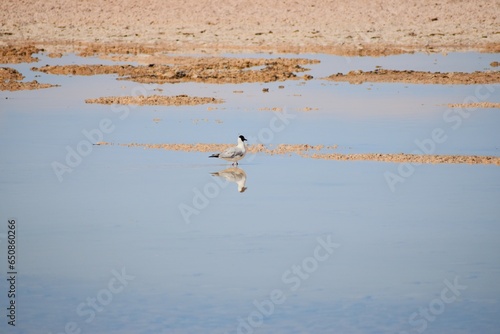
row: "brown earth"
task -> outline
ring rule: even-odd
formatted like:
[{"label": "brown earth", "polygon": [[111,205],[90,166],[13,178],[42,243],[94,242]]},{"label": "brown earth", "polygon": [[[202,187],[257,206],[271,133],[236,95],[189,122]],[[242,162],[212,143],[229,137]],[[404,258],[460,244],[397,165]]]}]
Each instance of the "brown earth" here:
[{"label": "brown earth", "polygon": [[38,61],[38,58],[32,56],[32,54],[38,53],[44,50],[39,48],[32,45],[20,46],[19,47],[7,45],[2,47],[0,43],[0,63],[7,64],[29,63]]},{"label": "brown earth", "polygon": [[[296,154],[303,157],[317,159],[345,161],[370,161],[400,163],[425,164],[491,164],[500,166],[500,157],[492,156],[441,155],[424,155],[400,153],[396,154],[367,153],[359,154],[327,153],[319,153],[323,150],[329,150],[336,149],[336,146],[311,145],[305,144],[296,144],[292,145],[284,144],[278,145],[275,149],[268,148],[261,144],[248,146],[248,153],[262,153],[270,155],[285,155]],[[220,144],[142,144],[137,143],[123,144],[116,144],[105,142],[100,142],[96,145],[115,145],[125,147],[140,147],[146,149],[161,149],[171,151],[196,152],[220,152],[234,145]]]},{"label": "brown earth", "polygon": [[193,97],[186,95],[168,96],[153,95],[149,96],[126,96],[102,97],[94,99],[86,99],[85,103],[111,104],[134,105],[163,105],[168,106],[175,105],[173,106],[187,105],[214,104],[223,103],[224,100],[211,97]]},{"label": "brown earth", "polygon": [[407,1],[391,0],[286,0],[271,2],[264,0],[250,0],[203,1],[193,0],[175,1],[151,0],[146,2],[112,0],[106,1],[91,0],[66,2],[59,0],[34,1],[30,0],[2,0],[0,4],[0,39],[3,44],[25,44],[29,42],[42,46],[51,52],[79,52],[91,45],[117,46],[121,54],[127,49],[144,48],[178,53],[259,52],[291,52],[296,53],[315,52],[345,55],[379,55],[422,51],[427,52],[441,52],[475,50],[486,52],[498,52],[500,48],[500,29],[499,0],[411,0]]},{"label": "brown earth", "polygon": [[18,71],[14,69],[6,67],[0,67],[0,91],[4,91],[9,90],[9,91],[28,90],[41,89],[43,88],[56,87],[57,85],[46,84],[38,83],[38,81],[34,80],[30,82],[22,82],[24,76]]},{"label": "brown earth", "polygon": [[[298,76],[294,73],[308,71],[301,65],[317,63],[318,60],[285,58],[271,59],[242,59],[213,57],[207,58],[173,57],[171,65],[159,65],[155,64],[134,66],[130,65],[72,65],[33,67],[32,70],[46,73],[64,75],[84,75],[117,74],[120,80],[130,80],[142,83],[158,83],[156,84],[187,82],[225,83],[265,82],[303,79],[308,80],[313,78],[309,75]],[[489,84],[500,83],[500,71],[475,72],[471,73],[457,72],[426,72],[406,70],[401,71],[395,70],[378,69],[373,71],[352,71],[346,74],[338,73],[325,78],[326,80],[348,82],[354,84],[358,84],[366,82],[390,82],[420,84]],[[258,66],[263,67],[259,69],[251,69]]]},{"label": "brown earth", "polygon": [[[299,76],[295,73],[308,71],[302,65],[318,63],[318,60],[288,58],[268,59],[205,57],[205,58],[178,57],[172,59],[172,65],[153,64],[136,66],[130,65],[70,65],[35,67],[31,70],[46,73],[64,75],[84,75],[117,74],[120,80],[130,80],[142,83],[155,83],[160,84],[169,83],[192,82],[217,83],[240,83],[263,82],[294,80],[300,79],[308,80],[313,77],[309,75]],[[258,66],[263,67],[259,69],[251,69]]]},{"label": "brown earth", "polygon": [[477,71],[472,73],[456,72],[448,72],[444,73],[436,72],[428,72],[405,70],[397,70],[375,69],[377,70],[367,72],[359,70],[350,72],[346,74],[338,73],[325,78],[332,81],[347,82],[354,84],[359,84],[367,82],[403,83],[420,84],[489,84],[500,83],[500,71],[493,71],[481,72]]}]

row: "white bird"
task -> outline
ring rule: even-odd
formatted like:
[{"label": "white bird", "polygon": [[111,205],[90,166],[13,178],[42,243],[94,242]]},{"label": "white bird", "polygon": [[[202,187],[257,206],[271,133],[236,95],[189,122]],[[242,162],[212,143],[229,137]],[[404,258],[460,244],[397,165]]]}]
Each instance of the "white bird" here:
[{"label": "white bird", "polygon": [[233,162],[233,166],[234,164],[238,165],[238,161],[242,159],[245,155],[247,150],[246,146],[245,141],[247,141],[243,135],[238,136],[238,145],[234,147],[229,148],[223,152],[214,154],[211,155],[210,158],[218,158]]},{"label": "white bird", "polygon": [[213,176],[217,176],[226,179],[227,181],[236,183],[238,187],[238,191],[241,193],[245,191],[247,188],[245,185],[247,176],[244,170],[241,169],[237,167],[233,167],[217,172],[211,173]]}]

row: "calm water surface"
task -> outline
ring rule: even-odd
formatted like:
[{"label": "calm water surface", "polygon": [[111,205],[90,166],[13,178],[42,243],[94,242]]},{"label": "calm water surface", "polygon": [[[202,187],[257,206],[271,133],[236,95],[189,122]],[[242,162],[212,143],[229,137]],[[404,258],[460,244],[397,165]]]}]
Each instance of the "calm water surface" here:
[{"label": "calm water surface", "polygon": [[[58,88],[19,92],[0,92],[0,237],[2,277],[7,277],[7,219],[17,220],[16,328],[7,325],[7,279],[1,279],[2,333],[189,333],[498,333],[500,306],[500,167],[477,165],[421,165],[407,171],[402,181],[390,187],[385,176],[403,167],[393,163],[326,161],[290,156],[248,155],[239,166],[246,191],[239,193],[237,183],[210,174],[231,167],[202,153],[172,152],[115,146],[88,146],[87,141],[100,139],[98,128],[104,119],[109,130],[101,140],[118,143],[232,143],[242,133],[254,144],[277,145],[281,143],[338,145],[337,152],[411,152],[427,141],[436,127],[443,130],[447,138],[432,149],[437,154],[500,155],[499,109],[476,109],[464,117],[445,105],[461,102],[486,87],[455,85],[361,84],[335,83],[319,79],[334,73],[358,69],[388,68],[439,71],[484,71],[498,55],[460,53],[445,55],[408,55],[379,58],[350,58],[306,54],[323,62],[310,67],[315,80],[239,85],[182,84],[153,86],[115,80],[115,76],[53,76],[28,71],[33,64],[11,65],[31,80],[61,84]],[[185,94],[225,98],[226,104],[184,107],[144,106],[114,107],[84,103],[85,98],[116,95],[131,95],[143,90],[156,95],[161,87],[165,95]],[[38,64],[107,63],[101,60],[69,56],[55,60],[42,56]],[[500,102],[499,87],[491,84],[486,102]],[[53,169],[54,162],[69,166],[59,179]],[[80,149],[87,153],[79,160],[67,152]],[[282,108],[279,114],[262,108]]]}]

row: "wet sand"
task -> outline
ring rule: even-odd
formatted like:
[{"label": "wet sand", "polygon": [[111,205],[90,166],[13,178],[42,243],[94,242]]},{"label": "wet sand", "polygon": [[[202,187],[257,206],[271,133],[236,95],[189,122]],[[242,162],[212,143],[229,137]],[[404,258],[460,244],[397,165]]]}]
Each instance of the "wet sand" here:
[{"label": "wet sand", "polygon": [[93,99],[86,99],[85,103],[111,104],[132,105],[157,105],[172,106],[189,105],[212,104],[219,104],[224,102],[224,100],[211,97],[194,97],[186,95],[168,96],[152,95],[150,96],[120,96],[104,97]]},{"label": "wet sand", "polygon": [[47,88],[53,87],[57,87],[57,85],[48,84],[40,83],[35,80],[28,82],[23,82],[24,76],[18,71],[14,69],[7,67],[0,67],[0,91],[9,90],[9,91],[28,90]]},{"label": "wet sand", "polygon": [[0,44],[0,63],[11,64],[26,63],[37,62],[38,58],[32,56],[32,54],[37,53],[43,51],[43,49],[35,47],[31,43],[26,46],[14,46],[4,45]]},{"label": "wet sand", "polygon": [[327,77],[328,80],[340,82],[348,82],[354,84],[359,84],[367,82],[401,83],[422,84],[441,84],[445,85],[454,84],[491,84],[500,83],[500,71],[484,71],[486,72],[477,71],[473,73],[453,72],[442,73],[438,72],[429,72],[405,70],[401,71],[395,70],[378,69],[373,71],[352,71],[346,74],[338,73]]},{"label": "wet sand", "polygon": [[[263,59],[211,57],[207,58],[187,57],[177,58],[171,58],[171,64],[154,64],[134,66],[130,65],[60,65],[37,67],[31,67],[32,71],[50,74],[63,75],[81,75],[88,76],[92,75],[113,74],[119,75],[117,80],[128,80],[141,83],[153,83],[157,84],[191,82],[226,84],[284,81],[291,80],[312,80],[313,76],[306,74],[300,74],[309,70],[305,65],[319,63],[313,59],[289,58]],[[472,73],[458,72],[428,72],[405,70],[394,70],[379,69],[372,71],[351,71],[347,74],[337,73],[321,79],[332,81],[358,84],[371,82],[425,84],[491,84],[500,83],[500,71],[477,71]],[[21,83],[22,75],[14,69],[2,68],[0,75],[0,90],[12,90],[46,88],[54,86],[37,82]],[[120,104],[130,103],[137,104],[136,98],[120,99]],[[30,54],[25,54],[25,61],[34,61]],[[112,103],[110,98],[103,98],[102,102],[91,103]],[[27,53],[36,49],[27,49]]]},{"label": "wet sand", "polygon": [[[62,75],[82,75],[119,74],[119,80],[129,80],[142,83],[155,83],[159,84],[187,82],[224,83],[270,82],[302,79],[309,80],[313,78],[311,75],[305,74],[299,77],[298,73],[309,71],[303,65],[318,63],[315,59],[294,59],[290,58],[264,59],[229,58],[213,57],[211,58],[183,58],[181,64],[171,65],[160,65],[152,64],[145,66],[119,65],[72,65],[35,67],[31,70],[46,73]],[[378,69],[373,71],[351,71],[346,74],[339,73],[328,76],[326,80],[356,84],[371,82],[426,84],[489,84],[500,83],[500,71],[477,71],[472,73],[456,72],[428,72],[405,70],[401,71],[395,70]],[[258,66],[263,67],[259,69],[251,69]]]},{"label": "wet sand", "polygon": [[[193,82],[228,84],[281,81],[302,79],[307,81],[313,77],[307,74],[300,76],[296,73],[309,71],[303,65],[319,63],[319,61],[311,59],[291,58],[266,59],[210,57],[206,58],[189,57],[172,58],[170,65],[152,63],[148,65],[135,66],[131,65],[73,65],[33,67],[32,70],[44,73],[63,75],[84,75],[117,74],[120,80],[129,80],[142,83],[154,83],[159,84],[170,83]],[[257,69],[254,67],[262,67]]]},{"label": "wet sand", "polygon": [[[287,155],[296,154],[302,157],[307,158],[343,161],[371,161],[397,163],[428,164],[491,164],[500,166],[500,157],[494,156],[460,155],[439,155],[411,154],[401,153],[395,154],[373,153],[348,154],[340,153],[320,153],[324,150],[329,150],[336,149],[336,146],[313,145],[303,144],[281,144],[274,148],[268,148],[261,144],[257,144],[248,146],[248,153],[252,154],[261,153],[269,155]],[[154,149],[159,149],[171,151],[194,152],[220,152],[232,146],[227,144],[209,144],[205,143],[191,144],[152,144],[130,143],[126,144],[103,142],[98,142],[96,146],[117,146],[133,148]]]},{"label": "wet sand", "polygon": [[486,102],[479,102],[477,103],[451,103],[447,105],[450,108],[465,108],[469,109],[488,108],[496,108],[500,109],[500,103]]}]

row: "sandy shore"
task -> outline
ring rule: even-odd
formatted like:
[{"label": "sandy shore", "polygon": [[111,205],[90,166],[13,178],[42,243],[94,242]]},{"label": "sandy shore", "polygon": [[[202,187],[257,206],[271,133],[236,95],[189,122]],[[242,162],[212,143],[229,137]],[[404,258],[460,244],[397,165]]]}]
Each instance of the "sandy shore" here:
[{"label": "sandy shore", "polygon": [[342,1],[312,0],[271,2],[262,0],[243,1],[237,0],[216,1],[212,0],[202,1],[191,0],[179,1],[152,0],[145,2],[112,0],[103,2],[95,0],[67,2],[56,0],[33,1],[23,0],[5,0],[0,2],[0,43],[4,45],[33,43],[53,52],[65,52],[114,47],[115,51],[130,52],[134,50],[191,53],[210,52],[317,52],[347,55],[378,55],[418,51],[443,52],[458,50],[479,50],[487,52],[500,52],[500,2],[496,0],[457,1],[429,0],[356,0]]}]

